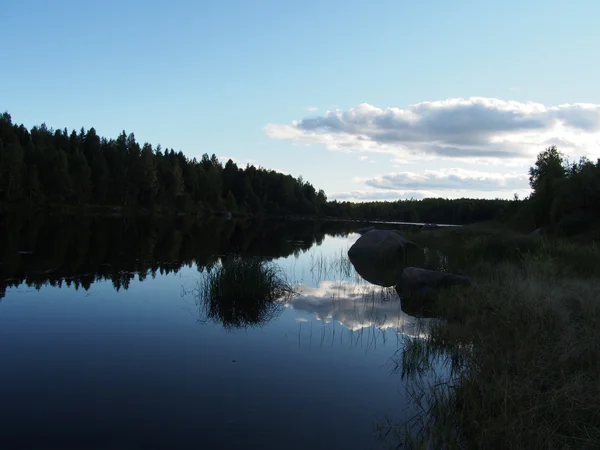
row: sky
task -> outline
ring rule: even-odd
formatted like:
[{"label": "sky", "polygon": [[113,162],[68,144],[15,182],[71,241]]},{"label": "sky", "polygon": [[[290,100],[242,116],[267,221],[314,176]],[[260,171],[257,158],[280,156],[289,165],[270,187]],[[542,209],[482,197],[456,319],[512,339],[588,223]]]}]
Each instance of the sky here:
[{"label": "sky", "polygon": [[0,111],[9,111],[15,123],[73,129],[94,127],[101,136],[116,138],[121,131],[133,132],[138,141],[182,151],[189,158],[215,153],[224,164],[230,157],[243,167],[248,163],[302,177],[333,199],[357,201],[433,197],[510,198],[529,194],[528,171],[538,153],[554,144],[571,159],[600,157],[600,3],[596,0],[503,0],[340,1],[328,0],[295,2],[280,0],[162,1],[0,0],[0,13],[4,42],[0,60]]}]

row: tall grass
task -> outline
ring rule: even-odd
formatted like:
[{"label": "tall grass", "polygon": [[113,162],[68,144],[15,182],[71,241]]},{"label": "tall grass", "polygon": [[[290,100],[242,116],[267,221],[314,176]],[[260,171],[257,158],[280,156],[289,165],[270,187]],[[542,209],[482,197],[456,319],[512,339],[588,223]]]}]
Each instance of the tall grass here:
[{"label": "tall grass", "polygon": [[296,293],[293,288],[286,280],[283,272],[276,264],[256,258],[243,258],[239,256],[228,256],[217,265],[206,272],[197,289],[197,298],[201,314],[208,319],[216,320],[227,328],[236,328],[250,326],[263,325],[275,317],[280,311],[283,303]]},{"label": "tall grass", "polygon": [[317,255],[315,251],[311,252],[309,269],[314,281],[318,282],[324,279],[334,278],[336,279],[349,278],[355,275],[352,264],[349,259],[347,253],[347,248],[341,248],[338,253],[328,256],[323,254],[322,252]]},{"label": "tall grass", "polygon": [[[401,375],[412,379],[411,394],[420,411],[411,424],[398,427],[396,435],[403,446],[417,448],[591,449],[600,447],[600,263],[597,247],[504,234],[477,235],[462,231],[452,233],[452,238],[462,237],[460,251],[455,257],[475,275],[475,284],[467,288],[454,288],[440,293],[434,307],[436,315],[443,319],[430,322],[424,339],[408,338],[397,363]],[[446,362],[450,370],[440,377],[440,361]]]}]

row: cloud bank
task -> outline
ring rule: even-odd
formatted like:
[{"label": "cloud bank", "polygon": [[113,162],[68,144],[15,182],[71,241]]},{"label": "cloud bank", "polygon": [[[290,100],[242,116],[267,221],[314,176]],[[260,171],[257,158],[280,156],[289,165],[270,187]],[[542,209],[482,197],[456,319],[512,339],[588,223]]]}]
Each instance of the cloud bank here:
[{"label": "cloud bank", "polygon": [[472,97],[467,99],[457,98],[439,101],[430,101],[414,104],[405,109],[394,107],[381,108],[365,103],[345,111],[339,110],[329,111],[320,116],[307,118],[287,124],[268,124],[264,131],[270,138],[288,140],[309,144],[322,144],[331,150],[350,152],[380,152],[412,157],[460,158],[529,159],[558,138],[563,151],[583,153],[591,146],[597,147],[600,140],[600,105],[581,103],[546,106],[540,103],[511,101],[479,97]]}]

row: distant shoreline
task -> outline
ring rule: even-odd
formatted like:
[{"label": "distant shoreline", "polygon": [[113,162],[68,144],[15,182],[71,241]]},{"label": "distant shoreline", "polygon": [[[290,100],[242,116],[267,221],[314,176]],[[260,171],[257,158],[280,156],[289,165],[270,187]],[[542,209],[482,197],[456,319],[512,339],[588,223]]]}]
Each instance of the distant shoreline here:
[{"label": "distant shoreline", "polygon": [[349,218],[319,215],[281,214],[271,214],[257,215],[222,212],[202,213],[186,213],[178,211],[152,211],[141,208],[134,208],[119,206],[82,205],[77,206],[71,205],[47,205],[49,206],[35,208],[18,206],[6,208],[0,211],[0,216],[39,214],[75,216],[88,216],[112,218],[128,217],[147,218],[189,217],[199,220],[213,219],[234,220],[270,220],[293,221],[317,221],[340,222],[367,224],[395,225],[416,226],[434,225],[440,228],[461,227],[466,224],[451,224],[431,222],[413,222],[390,220],[383,220],[363,218]]}]

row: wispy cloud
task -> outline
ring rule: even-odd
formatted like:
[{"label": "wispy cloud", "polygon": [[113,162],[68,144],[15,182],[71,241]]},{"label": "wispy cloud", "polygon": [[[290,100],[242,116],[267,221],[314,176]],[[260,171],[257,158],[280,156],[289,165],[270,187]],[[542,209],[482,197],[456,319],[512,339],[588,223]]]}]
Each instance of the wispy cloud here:
[{"label": "wispy cloud", "polygon": [[595,145],[600,137],[600,105],[579,103],[548,106],[539,103],[510,101],[479,97],[459,98],[418,103],[403,109],[397,107],[381,108],[365,103],[345,111],[337,109],[316,117],[306,118],[287,124],[268,124],[264,129],[269,138],[289,140],[309,144],[323,144],[330,150],[350,152],[377,152],[390,153],[407,158],[431,157],[449,159],[529,159],[543,149],[544,145],[553,139],[560,139],[565,152],[574,151],[578,152]]},{"label": "wispy cloud", "polygon": [[316,107],[306,107],[306,110],[310,112],[314,112],[318,110],[318,108]]},{"label": "wispy cloud", "polygon": [[520,191],[528,189],[528,175],[516,173],[506,174],[483,172],[458,169],[442,169],[435,171],[427,170],[422,173],[410,172],[402,172],[392,173],[377,177],[356,180],[372,188],[380,189],[387,193],[397,190],[401,191],[412,190],[445,191],[449,190],[454,191]]}]

